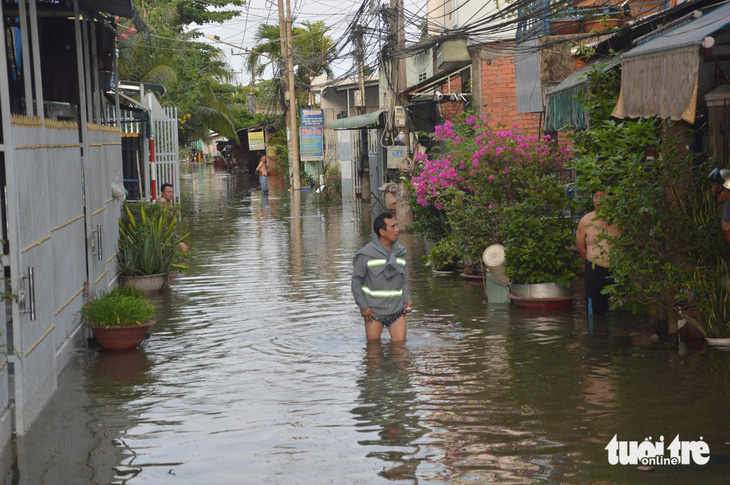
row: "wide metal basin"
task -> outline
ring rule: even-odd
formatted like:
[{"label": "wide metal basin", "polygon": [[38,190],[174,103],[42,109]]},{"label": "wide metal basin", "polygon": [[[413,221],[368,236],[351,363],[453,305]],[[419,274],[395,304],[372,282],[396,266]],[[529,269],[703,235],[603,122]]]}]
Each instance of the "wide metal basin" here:
[{"label": "wide metal basin", "polygon": [[572,295],[571,288],[559,285],[556,283],[550,282],[552,283],[530,284],[511,284],[511,293],[515,296],[519,297],[538,298],[553,298],[568,297]]}]

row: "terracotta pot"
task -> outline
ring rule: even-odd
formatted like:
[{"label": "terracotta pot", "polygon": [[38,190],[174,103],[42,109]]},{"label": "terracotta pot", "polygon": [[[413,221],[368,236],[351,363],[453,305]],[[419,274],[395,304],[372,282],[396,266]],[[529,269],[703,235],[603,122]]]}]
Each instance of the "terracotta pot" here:
[{"label": "terracotta pot", "polygon": [[612,29],[612,28],[621,24],[621,20],[617,18],[609,18],[602,20],[597,19],[595,20],[588,20],[583,23],[583,32],[588,33],[594,31],[600,32]]},{"label": "terracotta pot", "polygon": [[515,304],[519,308],[530,310],[537,310],[541,311],[562,309],[571,307],[573,300],[578,297],[578,293],[565,297],[544,298],[524,297],[518,297],[511,293],[508,296]]},{"label": "terracotta pot", "polygon": [[96,340],[103,349],[111,351],[124,351],[136,349],[144,340],[150,327],[156,323],[156,320],[151,320],[146,323],[141,325],[113,327],[115,326],[105,327],[96,327],[85,325],[92,330]]},{"label": "terracotta pot", "polygon": [[574,34],[578,33],[579,28],[581,24],[579,19],[554,19],[549,21],[551,35],[567,35]]},{"label": "terracotta pot", "polygon": [[121,279],[123,286],[132,286],[146,293],[153,293],[158,292],[163,288],[167,274],[155,274],[157,275],[133,276],[122,276]]}]

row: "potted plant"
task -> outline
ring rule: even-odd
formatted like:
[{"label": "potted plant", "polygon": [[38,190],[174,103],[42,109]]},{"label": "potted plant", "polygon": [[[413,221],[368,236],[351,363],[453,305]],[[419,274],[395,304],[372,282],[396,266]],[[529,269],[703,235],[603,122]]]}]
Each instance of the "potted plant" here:
[{"label": "potted plant", "polygon": [[689,323],[700,331],[709,345],[726,347],[730,345],[730,282],[727,268],[723,262],[716,270],[695,270],[695,278],[697,298],[696,306],[702,321],[702,325],[685,313],[681,314]]},{"label": "potted plant", "polygon": [[569,307],[576,296],[571,289],[571,281],[577,276],[581,263],[576,254],[570,247],[574,245],[574,224],[571,214],[574,203],[565,187],[554,174],[533,177],[525,181],[525,192],[521,201],[505,208],[502,229],[506,260],[504,273],[512,280],[510,297],[519,307],[541,309]]},{"label": "potted plant", "polygon": [[458,268],[460,261],[459,252],[452,236],[448,236],[437,243],[433,246],[427,255],[423,256],[426,266],[430,268],[434,274],[440,275],[451,274]]},{"label": "potted plant", "polygon": [[136,349],[145,338],[149,327],[156,323],[152,319],[154,315],[154,306],[143,294],[140,290],[129,287],[124,287],[101,293],[87,301],[80,310],[80,315],[84,325],[91,329],[96,340],[104,350],[121,351]]},{"label": "potted plant", "polygon": [[120,220],[119,229],[120,234],[119,243],[119,251],[117,255],[118,269],[124,285],[132,285],[144,291],[158,291],[162,288],[166,276],[173,267],[180,267],[176,262],[181,251],[180,244],[189,234],[178,237],[175,231],[176,219],[174,212],[164,208],[160,210],[156,209],[149,215],[144,206],[140,206],[139,215],[135,216],[128,206],[126,210],[126,217]]}]

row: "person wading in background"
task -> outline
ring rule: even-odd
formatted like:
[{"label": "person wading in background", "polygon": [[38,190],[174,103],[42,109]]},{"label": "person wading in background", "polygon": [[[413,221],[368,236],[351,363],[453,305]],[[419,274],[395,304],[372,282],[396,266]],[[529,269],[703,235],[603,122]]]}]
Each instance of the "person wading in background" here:
[{"label": "person wading in background", "polygon": [[259,174],[259,178],[262,192],[262,194],[268,194],[269,190],[268,183],[268,168],[266,159],[266,155],[262,155],[259,163],[256,169],[256,173]]}]

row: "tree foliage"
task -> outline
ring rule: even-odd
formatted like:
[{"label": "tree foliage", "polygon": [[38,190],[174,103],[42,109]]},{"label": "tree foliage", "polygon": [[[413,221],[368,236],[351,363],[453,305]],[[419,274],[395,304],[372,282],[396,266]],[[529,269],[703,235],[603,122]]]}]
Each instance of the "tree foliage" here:
[{"label": "tree foliage", "polygon": [[162,105],[176,105],[181,120],[186,120],[180,126],[181,143],[197,138],[208,139],[210,129],[229,136],[235,136],[234,114],[229,90],[224,88],[230,80],[230,75],[216,48],[194,40],[202,34],[198,32],[184,32],[192,22],[201,25],[212,22],[221,22],[235,17],[239,12],[234,8],[245,5],[243,0],[208,0],[204,2],[183,0],[159,0],[149,1],[137,0],[135,5],[152,33],[152,42],[148,43],[130,27],[121,22],[119,26],[119,70],[121,79],[161,84],[167,91],[161,99]]},{"label": "tree foliage", "polygon": [[687,131],[671,134],[672,123],[654,119],[646,119],[618,121],[610,118],[610,109],[617,102],[619,71],[595,71],[590,74],[590,88],[584,99],[590,118],[590,126],[583,133],[576,135],[574,168],[578,171],[578,186],[591,191],[601,189],[607,193],[598,212],[599,216],[614,223],[621,233],[615,237],[606,236],[611,244],[611,268],[615,282],[608,290],[629,309],[635,312],[653,307],[666,311],[670,322],[669,332],[676,332],[676,311],[694,305],[698,288],[694,275],[718,259],[718,252],[722,247],[718,227],[719,215],[710,195],[710,188],[705,181],[707,164],[685,149]]}]

